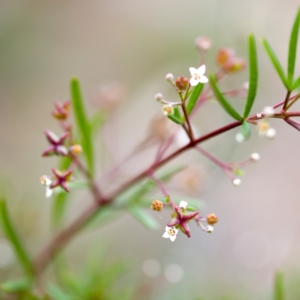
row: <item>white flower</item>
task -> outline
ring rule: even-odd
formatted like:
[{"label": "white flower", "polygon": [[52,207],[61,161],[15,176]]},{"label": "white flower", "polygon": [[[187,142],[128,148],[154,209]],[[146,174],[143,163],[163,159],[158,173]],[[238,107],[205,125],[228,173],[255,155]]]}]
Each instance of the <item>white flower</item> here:
[{"label": "white flower", "polygon": [[165,105],[162,107],[163,113],[163,114],[167,116],[172,114],[174,110],[172,105]]},{"label": "white flower", "polygon": [[250,159],[255,162],[259,161],[260,159],[260,155],[257,153],[253,153],[250,155]]},{"label": "white flower", "polygon": [[270,128],[266,131],[265,136],[269,139],[274,139],[276,135],[276,130],[274,128]]},{"label": "white flower", "polygon": [[179,204],[179,208],[185,210],[186,210],[186,209],[188,205],[189,204],[185,201],[181,201]]},{"label": "white flower", "polygon": [[45,196],[47,197],[45,198],[48,198],[52,196],[53,192],[53,191],[50,187],[50,186],[52,183],[52,182],[48,176],[44,175],[40,178],[40,180],[41,184],[45,186],[46,190]]},{"label": "white flower", "polygon": [[212,233],[214,229],[214,227],[210,225],[207,225],[206,228],[206,232],[208,233]]},{"label": "white flower", "polygon": [[192,77],[191,76],[190,82],[191,86],[195,86],[199,84],[197,83],[206,83],[208,82],[208,78],[205,76],[204,75],[206,69],[205,65],[203,65],[198,68],[198,69],[191,67],[189,69],[190,72]]},{"label": "white flower", "polygon": [[176,238],[177,232],[178,234],[178,229],[177,229],[173,227],[166,226],[165,231],[165,232],[162,237],[166,238],[170,238],[171,241],[174,242]]},{"label": "white flower", "polygon": [[235,178],[232,182],[234,186],[239,186],[241,183],[241,179],[239,178]]},{"label": "white flower", "polygon": [[266,106],[268,107],[265,107],[263,111],[264,117],[272,117],[275,113],[275,111],[273,107]]},{"label": "white flower", "polygon": [[174,78],[173,74],[169,73],[168,73],[165,78],[167,81],[171,82],[175,79]]}]

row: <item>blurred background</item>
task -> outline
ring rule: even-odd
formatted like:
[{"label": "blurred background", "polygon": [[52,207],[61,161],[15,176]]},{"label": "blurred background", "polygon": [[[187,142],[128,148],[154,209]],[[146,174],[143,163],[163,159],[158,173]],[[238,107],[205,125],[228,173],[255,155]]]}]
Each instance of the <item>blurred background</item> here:
[{"label": "blurred background", "polygon": [[[104,173],[128,155],[133,148],[146,138],[153,117],[161,114],[161,107],[154,99],[155,93],[162,92],[168,100],[176,100],[176,95],[164,78],[170,72],[177,76],[189,76],[188,67],[197,66],[199,59],[194,40],[199,36],[208,36],[213,40],[207,63],[207,73],[216,71],[215,58],[218,49],[223,46],[234,48],[239,57],[247,57],[247,35],[252,31],[257,38],[260,77],[257,100],[252,112],[260,112],[264,107],[284,100],[285,92],[259,40],[266,36],[285,68],[290,31],[300,2],[293,0],[284,1],[188,0],[140,1],[136,0],[118,1],[110,0],[72,1],[0,0],[0,178],[8,200],[8,206],[19,230],[32,254],[38,252],[51,235],[50,220],[51,199],[46,199],[38,178],[44,174],[51,174],[51,167],[56,166],[56,157],[42,159],[41,154],[47,145],[43,130],[48,129],[60,134],[60,130],[50,113],[55,99],[66,100],[70,98],[69,81],[73,75],[80,79],[87,109],[90,114],[98,108],[97,96],[100,88],[107,85],[119,89],[123,101],[112,113],[97,140],[98,180],[105,180]],[[79,273],[90,251],[96,254],[102,252],[105,261],[126,260],[129,266],[120,283],[137,289],[133,299],[271,299],[274,274],[277,269],[284,272],[288,299],[300,299],[300,182],[300,133],[283,122],[270,120],[278,136],[272,141],[259,138],[254,127],[252,139],[242,144],[237,144],[234,139],[238,129],[205,143],[203,147],[222,160],[230,162],[247,159],[252,152],[258,152],[262,158],[260,162],[245,169],[246,174],[238,188],[234,187],[227,176],[216,166],[195,151],[190,151],[169,165],[188,164],[193,167],[194,190],[185,190],[183,177],[177,176],[167,185],[171,193],[177,197],[192,196],[204,202],[203,215],[213,212],[221,219],[212,235],[205,234],[195,224],[191,224],[192,239],[180,234],[174,243],[161,237],[170,212],[166,211],[159,215],[151,212],[161,226],[156,232],[147,230],[126,212],[96,230],[80,235],[66,249],[66,256],[75,273]],[[214,103],[207,103],[192,122],[200,135],[228,123],[231,119]],[[2,233],[0,239],[0,281],[17,276],[19,270]],[[156,153],[154,147],[124,166],[122,173],[125,177],[136,174],[142,166],[148,166]],[[68,213],[68,219],[74,219],[91,200],[90,194],[79,192],[72,199]],[[240,87],[247,79],[247,70],[232,76],[227,84],[231,87]],[[241,108],[244,100],[234,99],[234,105]],[[295,75],[299,75],[300,63],[298,58]]]}]

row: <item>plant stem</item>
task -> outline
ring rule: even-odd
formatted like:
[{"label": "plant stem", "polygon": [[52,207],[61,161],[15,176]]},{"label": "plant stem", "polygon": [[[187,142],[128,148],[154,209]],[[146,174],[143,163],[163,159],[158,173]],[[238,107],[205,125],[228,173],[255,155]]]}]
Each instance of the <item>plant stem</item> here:
[{"label": "plant stem", "polygon": [[165,158],[159,161],[155,162],[146,170],[137,175],[119,187],[110,195],[104,198],[101,198],[96,201],[89,207],[72,223],[66,228],[61,230],[46,246],[37,256],[34,262],[35,269],[37,276],[42,273],[57,253],[90,221],[100,208],[112,202],[116,197],[141,180],[149,176],[149,174],[167,163],[176,157],[188,150],[195,147],[198,144],[241,125],[243,123],[236,121],[209,133],[193,141],[181,148],[175,151]]}]

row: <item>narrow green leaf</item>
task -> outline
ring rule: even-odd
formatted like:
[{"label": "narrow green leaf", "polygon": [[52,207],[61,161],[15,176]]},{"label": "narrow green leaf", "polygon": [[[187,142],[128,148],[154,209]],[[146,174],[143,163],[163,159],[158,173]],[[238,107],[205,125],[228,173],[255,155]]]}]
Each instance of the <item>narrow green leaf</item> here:
[{"label": "narrow green leaf", "polygon": [[1,222],[4,233],[7,239],[10,241],[15,253],[15,254],[24,270],[28,275],[32,275],[33,274],[33,270],[32,266],[31,261],[28,254],[15,229],[10,219],[4,199],[0,199],[0,222]]},{"label": "narrow green leaf", "polygon": [[241,128],[241,132],[243,135],[245,140],[249,139],[251,135],[251,128],[250,124],[246,121],[244,121]]},{"label": "narrow green leaf", "polygon": [[[69,193],[58,193],[60,194],[55,194],[54,198],[52,202],[52,208],[51,217],[52,225],[54,228],[58,228],[62,224],[67,206],[69,197]],[[67,170],[69,167],[71,163],[71,159],[69,158],[62,157],[59,162],[59,169],[62,170]]]},{"label": "narrow green leaf", "polygon": [[107,115],[105,111],[101,110],[97,112],[96,112],[94,116],[92,117],[90,122],[91,124],[91,130],[93,135],[97,134],[98,132],[102,127],[105,123],[107,119]]},{"label": "narrow green leaf", "polygon": [[275,276],[274,289],[274,300],[284,300],[284,285],[283,281],[284,277],[283,273],[279,272],[276,272]]},{"label": "narrow green leaf", "polygon": [[297,80],[293,83],[292,90],[293,90],[297,89],[300,85],[300,75]]},{"label": "narrow green leaf", "polygon": [[291,88],[293,84],[293,82],[294,72],[296,60],[297,49],[298,37],[300,21],[300,9],[298,9],[298,12],[295,20],[293,26],[290,38],[289,48],[288,55],[288,72],[287,70],[288,78],[288,83]]},{"label": "narrow green leaf", "polygon": [[229,103],[220,91],[217,86],[217,84],[214,76],[211,75],[210,78],[210,83],[214,93],[217,99],[226,112],[232,117],[237,120],[242,122],[243,120],[243,119],[239,114]]},{"label": "narrow green leaf", "polygon": [[182,117],[178,107],[176,105],[174,108],[174,116],[178,118],[178,119],[182,119]]},{"label": "narrow green leaf", "polygon": [[267,41],[268,40],[262,39],[262,42],[264,47],[272,62],[282,82],[286,88],[287,89],[289,89],[289,87],[287,79],[285,75],[282,67],[279,61],[271,47]]},{"label": "narrow green leaf", "polygon": [[168,118],[174,122],[181,125],[182,123],[183,125],[183,123],[182,119],[178,118],[174,113],[172,115],[168,115]]},{"label": "narrow green leaf", "polygon": [[254,36],[251,34],[248,39],[248,46],[249,66],[249,87],[248,92],[247,99],[244,111],[244,118],[247,118],[249,115],[254,102],[256,96],[258,77],[258,67],[257,60],[256,45]]},{"label": "narrow green leaf", "polygon": [[17,279],[6,282],[0,285],[0,289],[7,293],[15,293],[24,292],[30,290],[32,286],[32,280],[31,280],[28,278],[20,278],[22,279]]},{"label": "narrow green leaf", "polygon": [[133,217],[148,229],[153,229],[155,230],[159,228],[159,223],[150,215],[147,212],[135,205],[136,206],[131,206],[127,209],[129,209],[129,211]]},{"label": "narrow green leaf", "polygon": [[200,96],[203,89],[204,85],[203,83],[199,83],[198,85],[194,87],[187,101],[186,106],[187,114],[190,115]]},{"label": "narrow green leaf", "polygon": [[64,291],[59,287],[56,285],[52,283],[49,283],[47,289],[50,296],[55,300],[73,300],[78,299],[70,295]]},{"label": "narrow green leaf", "polygon": [[92,135],[91,128],[85,113],[84,105],[81,94],[80,86],[79,82],[77,78],[73,78],[71,81],[71,95],[74,111],[75,116],[78,128],[81,134],[83,150],[86,157],[89,171],[93,176],[94,170],[94,157],[92,139]]}]

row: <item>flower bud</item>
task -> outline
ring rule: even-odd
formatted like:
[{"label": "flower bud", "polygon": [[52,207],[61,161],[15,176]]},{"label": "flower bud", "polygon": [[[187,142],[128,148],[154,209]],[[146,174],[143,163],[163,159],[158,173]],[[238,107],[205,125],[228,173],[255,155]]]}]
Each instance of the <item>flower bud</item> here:
[{"label": "flower bud", "polygon": [[175,82],[175,84],[179,91],[185,91],[188,87],[189,83],[189,79],[185,77],[181,76],[182,77],[178,77]]},{"label": "flower bud", "polygon": [[244,135],[240,132],[238,132],[235,137],[235,138],[238,143],[242,143],[246,140],[245,139]]},{"label": "flower bud", "polygon": [[266,107],[265,107],[263,111],[264,117],[272,117],[275,113],[275,111],[273,107],[268,106]]},{"label": "flower bud", "polygon": [[158,93],[155,95],[155,99],[159,102],[163,100],[164,99],[162,94],[160,93]]},{"label": "flower bud", "polygon": [[233,49],[226,48],[222,48],[218,51],[216,60],[218,65],[223,68],[228,65],[233,58],[234,58],[235,52]]},{"label": "flower bud", "polygon": [[257,153],[252,153],[250,156],[251,161],[256,162],[260,160],[260,155]]},{"label": "flower bud", "polygon": [[174,78],[173,74],[169,73],[168,73],[165,78],[168,82],[173,82]]},{"label": "flower bud", "polygon": [[170,105],[164,105],[162,108],[164,115],[165,115],[167,116],[172,114],[173,112],[173,107]]},{"label": "flower bud", "polygon": [[234,186],[239,186],[241,183],[241,179],[239,178],[235,178],[232,182]]},{"label": "flower bud", "polygon": [[160,212],[161,210],[162,212],[163,207],[163,203],[159,200],[153,200],[151,205],[151,209],[154,211]]},{"label": "flower bud", "polygon": [[270,128],[266,131],[265,136],[269,139],[274,139],[276,136],[276,130],[274,128]]},{"label": "flower bud", "polygon": [[212,214],[207,215],[207,222],[209,225],[213,225],[217,223],[218,222],[218,218],[214,213],[210,213]]},{"label": "flower bud", "polygon": [[69,149],[71,153],[75,156],[77,156],[81,154],[82,153],[82,149],[81,145],[77,144],[74,145],[69,148]]},{"label": "flower bud", "polygon": [[211,45],[211,40],[207,37],[198,37],[195,42],[196,46],[199,50],[206,50],[210,49]]},{"label": "flower bud", "polygon": [[214,227],[210,225],[209,224],[206,228],[206,232],[208,233],[212,233],[214,231]]}]

